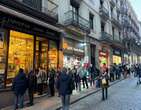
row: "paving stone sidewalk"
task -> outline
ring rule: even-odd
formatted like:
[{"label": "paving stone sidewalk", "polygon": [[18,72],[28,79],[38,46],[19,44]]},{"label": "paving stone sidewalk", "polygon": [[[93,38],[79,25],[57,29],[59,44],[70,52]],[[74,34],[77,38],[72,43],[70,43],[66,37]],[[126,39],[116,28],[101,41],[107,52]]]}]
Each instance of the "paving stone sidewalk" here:
[{"label": "paving stone sidewalk", "polygon": [[[21,110],[56,110],[60,108],[61,106],[61,102],[60,98],[56,96],[55,97],[51,97],[45,96],[44,97],[35,99],[35,103],[34,106],[29,107],[25,107],[24,109]],[[71,97],[71,103],[74,103],[92,94],[96,93],[102,89],[99,88],[91,87],[88,89],[84,89],[80,92],[76,91],[73,91],[73,95]],[[10,107],[4,108],[1,110],[12,110],[13,107],[11,105]],[[117,83],[122,80],[118,80],[109,84],[112,85]]]}]

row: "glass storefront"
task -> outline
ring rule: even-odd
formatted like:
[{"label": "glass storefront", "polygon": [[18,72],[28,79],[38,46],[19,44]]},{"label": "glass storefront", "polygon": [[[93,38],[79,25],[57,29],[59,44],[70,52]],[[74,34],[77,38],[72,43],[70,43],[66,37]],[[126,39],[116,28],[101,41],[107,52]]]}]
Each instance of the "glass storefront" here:
[{"label": "glass storefront", "polygon": [[122,63],[121,57],[119,56],[113,55],[113,65],[114,63],[118,65]]},{"label": "glass storefront", "polygon": [[58,55],[57,46],[56,42],[55,42],[51,40],[49,42],[49,68],[54,68],[56,70],[57,69],[58,61]]},{"label": "glass storefront", "polygon": [[[17,75],[19,68],[23,68],[26,74],[28,74],[31,69],[37,69],[40,67],[41,67],[47,71],[48,71],[49,68],[57,69],[58,65],[58,47],[56,41],[50,40],[46,38],[42,37],[39,37],[25,33],[20,32],[12,30],[11,29],[8,37],[9,37],[9,46],[8,43],[7,45],[8,41],[5,40],[4,35],[0,30],[0,88],[3,88],[4,86],[4,82],[6,79],[6,86],[11,86],[13,78]],[[6,46],[4,45],[5,43],[8,47],[8,60],[7,69],[7,73],[5,73],[6,61]],[[4,40],[6,41],[4,44]],[[7,76],[6,78],[5,80],[5,76]],[[36,42],[35,40],[36,38]],[[35,41],[35,45],[34,43]]]},{"label": "glass storefront", "polygon": [[[32,35],[27,34],[19,32],[14,31],[10,31],[9,49],[8,62],[8,70],[7,79],[8,79],[11,79],[15,77],[16,76],[19,69],[19,68],[23,68],[26,74],[27,73],[28,73],[31,68],[32,70],[33,66],[33,54],[34,40]],[[8,82],[8,81],[9,80],[7,80],[7,84],[8,84],[12,81]]]},{"label": "glass storefront", "polygon": [[35,66],[37,70],[40,66],[41,67],[44,68],[47,72],[48,68],[48,40],[44,38],[37,37],[36,42],[36,66]]},{"label": "glass storefront", "polygon": [[63,59],[64,59],[63,63],[63,67],[72,68],[75,66],[77,67],[78,65],[82,65],[84,62],[84,47],[83,43],[80,42],[75,40],[71,39],[64,38],[63,41],[63,45],[64,55]]}]

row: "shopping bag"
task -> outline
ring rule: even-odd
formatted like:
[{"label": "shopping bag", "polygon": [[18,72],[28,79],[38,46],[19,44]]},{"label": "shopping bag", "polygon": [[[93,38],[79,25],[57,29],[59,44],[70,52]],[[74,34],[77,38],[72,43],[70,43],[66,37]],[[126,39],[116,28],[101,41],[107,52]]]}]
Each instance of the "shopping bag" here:
[{"label": "shopping bag", "polygon": [[102,81],[102,85],[108,84],[107,83],[107,82],[105,78],[103,78]]}]

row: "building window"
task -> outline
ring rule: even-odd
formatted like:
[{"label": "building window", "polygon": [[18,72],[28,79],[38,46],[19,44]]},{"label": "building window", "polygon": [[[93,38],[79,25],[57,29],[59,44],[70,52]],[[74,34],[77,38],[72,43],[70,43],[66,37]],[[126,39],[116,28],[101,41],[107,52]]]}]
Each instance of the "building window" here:
[{"label": "building window", "polygon": [[42,0],[23,0],[23,3],[27,4],[27,5],[40,11],[42,10]]},{"label": "building window", "polygon": [[90,27],[92,30],[94,27],[94,15],[90,13],[89,15]]},{"label": "building window", "polygon": [[105,30],[105,23],[101,22],[101,31],[104,32]]},{"label": "building window", "polygon": [[113,39],[115,39],[115,35],[114,37],[115,34],[114,31],[115,30],[113,26],[112,28],[112,33]]},{"label": "building window", "polygon": [[10,33],[9,49],[8,62],[8,67],[7,82],[7,86],[11,86],[12,79],[17,75],[19,68],[23,68],[26,74],[27,73],[33,68],[33,60],[34,44],[34,39],[32,35],[27,34],[11,30]]},{"label": "building window", "polygon": [[48,55],[49,59],[49,69],[53,68],[54,69],[56,70],[58,65],[58,52],[57,43],[55,41],[49,40],[49,57]]}]

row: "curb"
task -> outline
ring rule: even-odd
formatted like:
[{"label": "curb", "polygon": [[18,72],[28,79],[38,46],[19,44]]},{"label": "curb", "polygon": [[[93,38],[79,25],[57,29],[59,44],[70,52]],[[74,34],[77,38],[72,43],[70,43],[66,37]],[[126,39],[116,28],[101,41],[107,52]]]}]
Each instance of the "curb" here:
[{"label": "curb", "polygon": [[[79,98],[71,102],[70,105],[74,104],[74,103],[78,102],[83,99],[93,94],[97,93],[103,89],[100,88],[88,94],[86,94],[86,95]],[[114,85],[124,80],[125,79],[121,79],[117,81],[112,83],[112,85],[111,83],[109,88]],[[59,106],[56,110],[60,110],[62,107],[60,104],[60,108]]]}]

